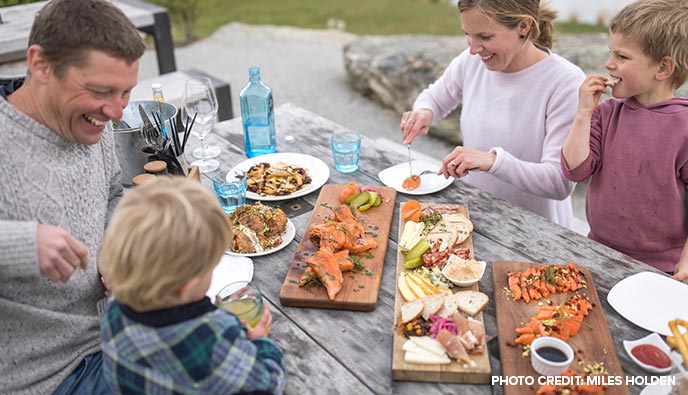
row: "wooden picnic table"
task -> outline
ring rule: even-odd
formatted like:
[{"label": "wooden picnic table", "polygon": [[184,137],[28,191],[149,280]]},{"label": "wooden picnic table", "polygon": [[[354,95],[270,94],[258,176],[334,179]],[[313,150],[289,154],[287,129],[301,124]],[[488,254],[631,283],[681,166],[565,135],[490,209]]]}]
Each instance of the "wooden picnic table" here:
[{"label": "wooden picnic table", "polygon": [[[456,181],[447,188],[434,194],[415,197],[398,193],[377,307],[371,312],[285,307],[280,304],[279,293],[318,195],[317,191],[301,198],[285,201],[280,204],[296,226],[296,236],[293,242],[281,251],[266,256],[253,258],[255,269],[254,280],[263,291],[273,314],[272,336],[284,351],[288,367],[286,394],[312,394],[316,393],[437,395],[444,394],[502,394],[502,386],[408,382],[392,381],[392,344],[394,327],[394,299],[396,290],[397,238],[399,203],[414,198],[426,202],[467,204],[474,224],[473,240],[476,258],[484,261],[507,260],[546,263],[565,263],[570,260],[591,271],[616,351],[626,376],[647,376],[644,372],[632,362],[623,349],[622,340],[641,338],[649,333],[621,317],[607,302],[606,297],[611,287],[622,279],[641,271],[653,271],[651,267],[525,210],[506,202],[461,181]],[[286,104],[277,108],[275,117],[278,137],[278,152],[294,152],[312,155],[321,159],[330,166],[329,184],[344,184],[351,181],[366,185],[382,185],[377,176],[379,171],[405,161],[406,157],[384,147],[367,138],[363,138],[359,171],[349,174],[338,173],[334,168],[329,139],[332,132],[346,130],[344,127],[299,107]],[[207,142],[221,147],[220,166],[231,168],[245,159],[241,118],[236,118],[216,125],[215,131],[207,137]],[[501,374],[496,338],[495,305],[492,299],[484,312],[493,376]],[[479,286],[482,291],[493,297],[493,282],[491,270],[487,270]],[[642,387],[630,387],[631,394],[638,394]],[[205,175],[202,182],[212,188],[209,178]],[[295,137],[293,143],[283,140],[288,135]],[[188,144],[192,147],[198,143],[195,139]]]},{"label": "wooden picnic table", "polygon": [[[163,74],[176,71],[176,64],[168,10],[164,7],[138,0],[113,0],[112,3],[121,9],[138,29],[152,36],[155,43],[159,72]],[[0,8],[0,59],[0,63],[24,59],[26,54],[30,32],[36,14],[48,1],[37,2]]]}]

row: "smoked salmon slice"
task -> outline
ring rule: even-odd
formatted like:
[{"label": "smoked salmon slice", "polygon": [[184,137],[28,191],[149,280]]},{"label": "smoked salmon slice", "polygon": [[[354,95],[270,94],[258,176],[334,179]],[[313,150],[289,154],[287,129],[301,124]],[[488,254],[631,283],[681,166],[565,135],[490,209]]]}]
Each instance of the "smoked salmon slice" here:
[{"label": "smoked salmon slice", "polygon": [[[354,266],[353,262],[349,258],[349,250],[343,250],[334,254],[337,261],[342,272],[346,272],[352,270]],[[300,286],[305,286],[309,284],[313,279],[317,277],[313,270],[309,267],[307,267],[304,272],[300,280]]]},{"label": "smoked salmon slice", "polygon": [[326,289],[329,300],[334,300],[337,294],[341,291],[343,284],[343,276],[339,264],[338,259],[330,248],[321,248],[311,257],[306,262],[307,264],[314,272]]},{"label": "smoked salmon slice", "polygon": [[364,227],[356,218],[349,207],[344,204],[332,209],[332,215],[325,218],[319,223],[312,226],[308,236],[311,242],[319,246],[319,250],[312,256],[306,260],[308,267],[304,272],[299,282],[301,286],[307,286],[315,275],[326,288],[329,299],[333,300],[343,287],[342,272],[352,270],[354,264],[349,258],[349,254],[366,251],[378,247],[377,242],[370,236],[365,234]]}]

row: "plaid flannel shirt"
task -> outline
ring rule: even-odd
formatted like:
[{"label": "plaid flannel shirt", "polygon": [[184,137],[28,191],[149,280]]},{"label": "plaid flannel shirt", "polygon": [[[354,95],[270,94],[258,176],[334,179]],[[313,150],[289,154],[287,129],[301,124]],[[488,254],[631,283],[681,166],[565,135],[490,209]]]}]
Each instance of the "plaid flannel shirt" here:
[{"label": "plaid flannel shirt", "polygon": [[192,318],[162,326],[149,326],[136,321],[123,312],[127,308],[113,300],[107,307],[101,322],[101,332],[103,352],[103,373],[116,394],[204,394],[266,393],[280,394],[284,391],[286,367],[280,350],[267,336],[252,340],[247,339],[245,330],[235,315],[221,309],[215,309]]}]

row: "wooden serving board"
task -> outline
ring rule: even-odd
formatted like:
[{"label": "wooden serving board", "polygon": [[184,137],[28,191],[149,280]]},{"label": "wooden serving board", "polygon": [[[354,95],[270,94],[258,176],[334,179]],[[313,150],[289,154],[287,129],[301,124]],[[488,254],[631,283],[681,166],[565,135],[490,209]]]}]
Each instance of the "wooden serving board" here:
[{"label": "wooden serving board", "polygon": [[[504,395],[534,394],[539,387],[537,380],[538,375],[531,366],[530,357],[522,357],[522,346],[513,343],[517,336],[515,329],[530,321],[540,307],[549,300],[555,305],[563,304],[570,296],[576,293],[586,296],[593,306],[583,322],[592,326],[593,331],[583,326],[577,334],[570,339],[569,343],[574,350],[575,356],[570,368],[582,373],[585,365],[602,362],[611,376],[625,377],[616,353],[615,349],[593,281],[592,275],[588,269],[577,266],[583,274],[588,288],[562,294],[558,293],[538,301],[532,300],[527,304],[522,300],[516,301],[503,290],[507,286],[508,272],[518,272],[539,264],[534,263],[507,261],[496,261],[492,264],[500,358],[503,376],[531,376],[536,378],[534,386],[504,385]],[[614,385],[607,388],[604,394],[628,394],[630,390],[624,385]]]},{"label": "wooden serving board", "polygon": [[[392,370],[393,380],[402,381],[412,381],[483,384],[490,383],[491,377],[491,371],[488,351],[486,347],[484,354],[469,355],[476,362],[476,367],[465,367],[460,363],[454,360],[449,364],[439,365],[431,365],[407,363],[404,358],[405,352],[402,348],[407,339],[400,332],[401,306],[406,301],[396,287],[395,296],[395,309]],[[464,215],[469,218],[467,206],[462,204],[455,205],[449,204],[432,204],[433,207],[443,207]],[[406,258],[398,248],[396,278],[398,279],[400,273],[409,271],[402,266]],[[468,248],[470,252],[470,257],[474,258],[472,235],[466,240],[455,248]],[[468,287],[460,287],[456,286],[452,288],[453,292],[468,290],[478,290],[478,283]],[[400,241],[405,222],[400,213],[399,224],[399,239]],[[472,318],[483,322],[483,316],[481,312]],[[427,206],[422,203],[423,209]]]},{"label": "wooden serving board", "polygon": [[310,241],[308,235],[312,226],[321,221],[332,213],[332,208],[339,206],[338,194],[344,185],[326,185],[323,186],[288,272],[280,292],[280,303],[285,306],[308,307],[363,311],[370,311],[375,308],[378,297],[394,207],[397,192],[391,188],[379,186],[369,186],[380,191],[384,201],[380,206],[371,208],[359,214],[366,232],[373,237],[378,244],[377,248],[358,254],[361,264],[365,265],[365,270],[356,270],[344,273],[343,288],[333,301],[330,301],[323,286],[315,286],[299,287],[299,281],[307,265],[305,261],[318,250],[318,246]]}]

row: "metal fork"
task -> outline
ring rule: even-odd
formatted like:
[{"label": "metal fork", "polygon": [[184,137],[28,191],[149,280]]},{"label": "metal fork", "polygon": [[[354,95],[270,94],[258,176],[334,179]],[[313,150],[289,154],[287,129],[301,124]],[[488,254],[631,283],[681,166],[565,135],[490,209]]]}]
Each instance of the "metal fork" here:
[{"label": "metal fork", "polygon": [[[425,175],[432,174],[437,175],[437,171],[435,170],[425,170],[418,174],[419,177]],[[478,171],[480,170],[479,167],[476,167],[468,169],[468,171]]]},{"label": "metal fork", "polygon": [[433,174],[437,175],[437,171],[435,170],[425,170],[418,174],[419,177],[424,175]]},{"label": "metal fork", "polygon": [[162,135],[159,131],[150,121],[145,111],[141,105],[139,105],[139,111],[142,121],[141,132],[147,144],[154,146],[160,150],[164,149],[164,139]]},{"label": "metal fork", "polygon": [[414,176],[413,175],[412,165],[411,150],[411,144],[407,144],[408,150],[408,160],[410,172],[410,177]]}]

